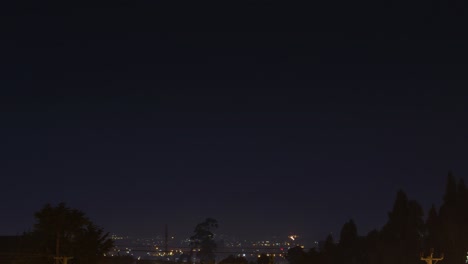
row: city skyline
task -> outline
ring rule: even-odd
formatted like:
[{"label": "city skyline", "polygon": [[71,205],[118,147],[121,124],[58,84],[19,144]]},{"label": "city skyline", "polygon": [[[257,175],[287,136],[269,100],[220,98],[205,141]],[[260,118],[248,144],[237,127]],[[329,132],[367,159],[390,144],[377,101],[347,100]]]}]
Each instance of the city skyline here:
[{"label": "city skyline", "polygon": [[[276,258],[276,263],[286,263],[285,255],[288,250],[298,246],[303,248],[310,247],[314,247],[319,248],[319,241],[312,241],[309,246],[300,236],[296,235],[281,237],[271,237],[261,241],[237,240],[223,235],[219,235],[214,238],[217,244],[215,252],[218,261],[223,259],[231,255],[240,257],[244,257],[248,260],[253,261],[257,259],[262,253]],[[112,238],[115,242],[115,248],[106,255],[114,256],[118,255],[123,256],[131,256],[136,259],[163,259],[175,261],[179,260],[181,256],[190,252],[194,247],[190,245],[190,238],[179,240],[170,236],[166,242],[165,235],[154,237],[141,238],[112,235]]]}]

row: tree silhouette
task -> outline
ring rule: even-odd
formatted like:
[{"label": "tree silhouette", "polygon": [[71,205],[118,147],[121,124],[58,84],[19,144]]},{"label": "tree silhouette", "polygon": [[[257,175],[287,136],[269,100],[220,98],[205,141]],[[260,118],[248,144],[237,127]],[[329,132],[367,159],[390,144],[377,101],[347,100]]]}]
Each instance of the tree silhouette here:
[{"label": "tree silhouette", "polygon": [[438,210],[433,204],[430,209],[424,222],[423,217],[423,209],[417,201],[409,200],[405,192],[400,189],[397,193],[392,209],[388,214],[388,220],[380,230],[373,230],[364,237],[359,237],[355,223],[351,220],[344,224],[340,233],[339,244],[334,244],[332,235],[328,236],[325,242],[318,251],[314,247],[306,253],[302,247],[296,247],[289,249],[286,258],[290,264],[390,264],[398,263],[403,264],[420,263],[420,252],[430,252],[434,248],[434,257],[439,257],[444,252],[444,263],[465,264],[468,250],[468,189],[463,179],[458,180],[449,172],[446,183],[442,206]]},{"label": "tree silhouette", "polygon": [[358,259],[358,237],[357,228],[353,220],[351,220],[344,224],[341,230],[337,256],[339,263],[357,263]]},{"label": "tree silhouette", "polygon": [[424,247],[426,251],[428,251],[432,248],[435,248],[440,249],[440,228],[439,217],[437,211],[437,210],[434,204],[432,204],[427,217],[425,225],[426,226],[425,241],[425,245]]},{"label": "tree silhouette", "polygon": [[337,251],[337,247],[334,241],[332,234],[329,234],[326,239],[322,250],[320,256],[321,254],[321,263],[326,264],[333,264],[337,261],[337,257],[336,255]]},{"label": "tree silhouette", "polygon": [[378,264],[382,263],[382,256],[383,246],[381,242],[381,235],[379,231],[377,230],[371,230],[364,239],[363,246],[363,251],[365,252],[363,255],[363,263],[374,264]]},{"label": "tree silhouette", "polygon": [[466,253],[468,249],[468,205],[467,190],[463,180],[459,180],[458,185],[455,178],[451,172],[448,173],[443,203],[440,208],[438,219],[438,233],[434,234],[440,242],[441,247],[440,250],[445,253],[445,260],[443,261],[459,264],[465,263],[466,257]]},{"label": "tree silhouette", "polygon": [[36,222],[33,231],[28,235],[35,241],[39,251],[52,256],[74,256],[74,263],[96,263],[97,259],[113,247],[113,242],[108,237],[108,233],[104,233],[103,229],[92,223],[85,215],[82,211],[67,207],[63,202],[54,207],[47,203],[40,211],[35,213]]},{"label": "tree silhouette", "polygon": [[192,248],[191,253],[192,254],[194,248],[200,249],[197,253],[197,257],[199,258],[201,263],[215,263],[215,256],[214,252],[217,247],[216,243],[214,240],[214,235],[211,230],[218,227],[217,220],[211,218],[207,218],[204,222],[200,223],[195,227],[194,234],[190,239]]},{"label": "tree silhouette", "polygon": [[419,253],[422,246],[422,237],[424,230],[423,212],[421,206],[415,201],[409,201],[405,193],[401,189],[397,194],[393,209],[389,214],[389,219],[382,229],[381,233],[383,254],[382,259],[383,263],[413,263],[418,261],[419,257]]},{"label": "tree silhouette", "polygon": [[291,248],[290,248],[287,253],[285,257],[289,262],[291,264],[304,264],[308,263],[307,259],[307,255],[304,251],[302,247],[298,246],[295,247]]},{"label": "tree silhouette", "polygon": [[307,252],[308,262],[309,263],[320,263],[320,254],[315,247],[313,248],[312,248]]},{"label": "tree silhouette", "polygon": [[98,257],[109,251],[113,246],[113,241],[108,238],[108,233],[104,233],[103,229],[91,223],[89,223],[81,232],[77,234],[76,239],[76,246],[75,253],[78,257],[79,263],[97,263]]}]

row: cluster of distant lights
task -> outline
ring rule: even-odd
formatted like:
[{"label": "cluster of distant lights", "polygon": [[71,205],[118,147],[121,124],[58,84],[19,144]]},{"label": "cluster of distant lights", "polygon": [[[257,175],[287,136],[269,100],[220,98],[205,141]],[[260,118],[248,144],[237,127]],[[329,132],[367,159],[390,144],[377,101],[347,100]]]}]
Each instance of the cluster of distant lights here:
[{"label": "cluster of distant lights", "polygon": [[260,241],[262,242],[253,243],[252,246],[262,246],[266,247],[277,246],[289,246],[292,244],[288,242],[278,243],[280,242],[275,243],[271,243],[268,241]]},{"label": "cluster of distant lights", "polygon": [[[155,250],[160,252],[147,252],[146,255],[156,257],[174,257],[180,254],[184,254],[183,250],[179,249],[171,250],[167,252],[162,250],[159,246],[155,246]],[[304,247],[300,245],[286,241],[282,242],[273,242],[268,241],[258,241],[251,244],[253,246],[269,247],[276,246],[288,246],[294,245]],[[129,255],[133,256],[132,249],[127,247],[123,250],[117,248],[113,251],[117,256],[124,252]],[[260,257],[261,255],[257,253],[245,254],[247,253],[241,253],[236,255],[239,257],[244,257],[248,256],[253,257],[255,256]],[[271,257],[284,257],[284,253],[267,253],[266,256]],[[119,240],[126,239],[126,237],[114,235],[110,236],[114,240]],[[291,241],[296,241],[299,236],[297,235],[289,235],[288,238]],[[114,256],[110,251],[107,255]],[[241,243],[237,243],[236,247],[237,246],[241,246]],[[195,251],[200,251],[200,249],[192,249]],[[285,249],[280,248],[282,252]],[[139,255],[138,260],[142,257]],[[254,251],[260,252],[258,249]],[[175,239],[172,236],[171,239]]]},{"label": "cluster of distant lights", "polygon": [[[272,257],[284,257],[284,254],[280,254],[272,253],[274,254],[266,253],[268,254],[264,254],[269,257],[271,256]],[[255,254],[248,254],[242,253],[244,254],[237,254],[238,257],[246,257],[248,255],[252,257],[255,256]],[[259,258],[262,256],[259,254],[256,255]]]},{"label": "cluster of distant lights", "polygon": [[113,240],[121,240],[126,239],[124,237],[115,235],[112,235],[111,238]]},{"label": "cluster of distant lights", "polygon": [[[132,249],[130,248],[125,248],[125,250],[115,249],[114,252],[117,252],[117,256],[119,255],[121,251],[125,252],[127,254],[133,255],[133,253],[131,253]],[[114,256],[114,254],[110,253],[110,256]],[[103,255],[106,256],[106,254]]]},{"label": "cluster of distant lights", "polygon": [[[151,254],[148,251],[147,255],[156,256],[164,257],[169,256],[174,256],[176,254],[183,254],[183,251],[179,249],[175,250],[171,250],[168,252],[163,251]],[[154,249],[158,250],[159,248],[157,247]]]}]

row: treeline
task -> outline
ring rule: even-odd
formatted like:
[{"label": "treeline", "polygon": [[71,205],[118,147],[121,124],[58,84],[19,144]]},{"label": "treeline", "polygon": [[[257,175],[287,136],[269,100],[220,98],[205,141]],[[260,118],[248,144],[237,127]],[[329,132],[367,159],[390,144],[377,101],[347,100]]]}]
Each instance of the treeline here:
[{"label": "treeline", "polygon": [[[54,206],[47,204],[40,210],[34,214],[36,220],[32,230],[16,237],[3,237],[3,239],[8,238],[6,242],[11,245],[10,248],[0,248],[0,264],[37,264],[64,263],[64,259],[56,259],[56,257],[67,257],[68,263],[77,264],[105,264],[111,261],[103,256],[114,247],[113,241],[109,237],[109,233],[105,232],[102,228],[94,224],[82,211],[67,207],[64,202]],[[114,258],[111,263],[119,263],[125,258]]]},{"label": "treeline", "polygon": [[[434,257],[444,256],[443,264],[466,264],[468,248],[468,191],[463,179],[457,179],[450,173],[448,174],[442,205],[438,209],[433,205],[425,217],[422,207],[417,201],[408,199],[404,191],[398,191],[387,221],[380,230],[373,230],[365,236],[359,236],[356,225],[352,219],[344,224],[336,241],[330,234],[318,248],[304,249],[300,247],[295,247],[288,250],[286,257],[290,264],[410,264],[423,263],[420,259],[422,253],[427,256],[434,248]],[[137,261],[130,257],[105,257],[105,253],[109,252],[113,247],[113,242],[104,231],[89,220],[82,211],[70,208],[62,203],[55,207],[48,204],[35,214],[36,222],[32,231],[17,237],[6,237],[5,243],[0,245],[5,251],[0,254],[0,264],[37,264],[54,263],[54,256],[74,256],[70,263],[77,264],[128,264]],[[197,225],[191,238],[191,252],[197,252],[196,256],[188,255],[187,264],[195,257],[205,264],[214,263],[216,246],[212,230],[218,226],[215,219],[208,218],[203,222]],[[219,263],[221,264],[247,264],[246,258],[230,256]],[[272,264],[273,260],[264,255],[257,259],[257,264]]]},{"label": "treeline", "polygon": [[337,242],[330,234],[321,247],[305,250],[300,247],[291,248],[286,257],[291,264],[396,264],[404,264],[423,263],[420,258],[422,252],[426,256],[434,249],[434,257],[438,257],[444,254],[443,263],[456,264],[465,264],[468,248],[468,191],[463,179],[456,180],[452,173],[448,174],[442,205],[438,209],[433,205],[425,218],[421,205],[417,201],[409,199],[403,190],[398,191],[392,210],[388,214],[388,220],[380,230],[373,230],[365,236],[358,236],[357,228],[353,220],[344,224]]}]

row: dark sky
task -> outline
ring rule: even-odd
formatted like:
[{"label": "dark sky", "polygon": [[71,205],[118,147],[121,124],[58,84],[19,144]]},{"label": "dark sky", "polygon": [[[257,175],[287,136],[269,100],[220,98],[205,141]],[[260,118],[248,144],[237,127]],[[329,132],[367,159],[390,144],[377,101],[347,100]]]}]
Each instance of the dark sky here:
[{"label": "dark sky", "polygon": [[[377,5],[343,4],[337,9],[323,2],[314,6],[285,5],[278,1],[241,1],[236,4],[194,3],[172,4],[147,1],[112,1],[91,5],[82,2],[76,5],[50,2],[30,4],[24,1],[11,12],[2,12],[5,28],[2,33],[0,152],[1,183],[0,202],[0,234],[18,234],[33,227],[33,213],[46,203],[64,202],[83,211],[106,230],[117,233],[149,236],[163,233],[165,222],[178,237],[190,236],[195,224],[207,217],[215,217],[220,223],[220,232],[242,238],[261,238],[294,232],[315,239],[322,239],[330,232],[337,233],[345,221],[354,218],[362,235],[383,225],[398,189],[404,189],[410,198],[418,200],[426,211],[432,203],[440,204],[448,171],[468,181],[468,144],[467,40],[455,33],[461,18],[442,8],[439,15],[430,7],[414,5],[400,11],[397,4],[389,9]],[[400,15],[398,21],[390,19],[396,14]]]}]

